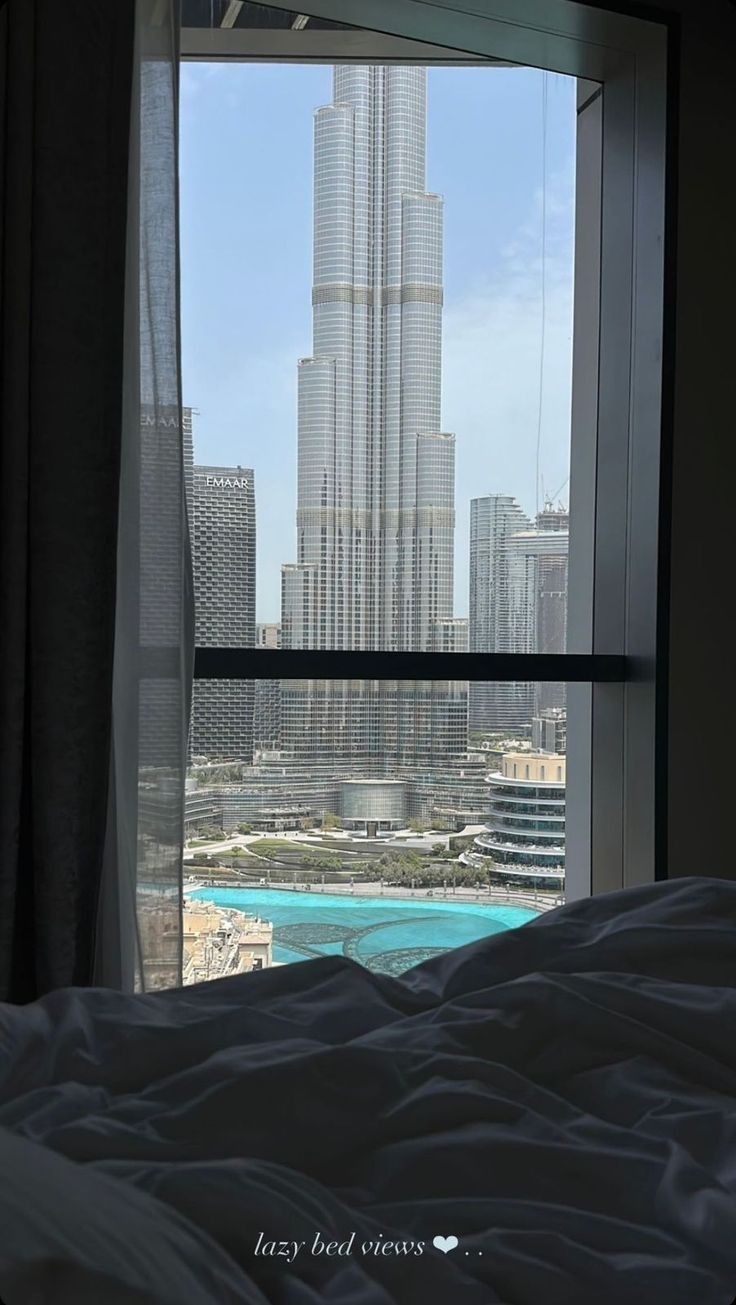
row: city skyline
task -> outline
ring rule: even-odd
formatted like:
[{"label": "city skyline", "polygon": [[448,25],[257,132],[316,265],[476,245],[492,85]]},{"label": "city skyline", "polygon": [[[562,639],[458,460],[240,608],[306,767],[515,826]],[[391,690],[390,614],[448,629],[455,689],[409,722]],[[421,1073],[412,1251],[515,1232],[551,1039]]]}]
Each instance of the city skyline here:
[{"label": "city skyline", "polygon": [[[185,215],[183,304],[193,291],[200,316],[184,311],[186,397],[210,409],[196,416],[197,463],[208,464],[192,503],[197,642],[294,649],[561,652],[565,639],[567,515],[546,502],[565,493],[569,456],[571,353],[572,187],[561,201],[552,183],[526,197],[526,218],[504,245],[492,220],[507,198],[500,170],[490,193],[488,157],[478,148],[484,96],[465,98],[459,132],[444,138],[444,180],[428,117],[428,81],[487,92],[492,80],[413,65],[335,65],[330,92],[288,105],[266,98],[244,132],[237,160],[246,168],[268,140],[241,206],[227,204],[199,234],[194,270],[185,248],[199,218],[181,193]],[[340,827],[349,840],[407,830],[467,831],[455,872],[494,883],[560,887],[564,883],[565,685],[468,685],[467,681],[316,680],[302,678],[194,685],[193,739],[209,737],[190,773],[186,818],[190,827],[273,830]],[[238,464],[254,466],[260,493],[250,512],[252,589],[248,631],[234,629],[225,609],[242,605],[231,573],[241,553],[225,530],[236,496],[253,492],[253,475]],[[478,491],[504,489],[503,541],[488,536],[479,565]],[[217,274],[196,292],[202,266],[222,275],[230,229],[239,233],[226,270],[248,311],[221,312]],[[550,81],[530,70],[517,70],[516,87],[546,109]],[[324,87],[324,70],[279,69],[275,83]],[[484,729],[469,738],[469,688],[487,697]],[[297,935],[288,924],[278,941],[294,960]],[[507,133],[511,102],[494,119],[491,135]],[[553,150],[546,139],[540,176],[550,182]],[[565,136],[572,158],[574,103],[570,93]],[[238,170],[217,165],[220,196]],[[275,330],[280,339],[268,362],[261,346]],[[255,239],[254,209],[273,226]],[[298,172],[307,157],[314,180],[309,192]],[[459,222],[446,251],[447,207]],[[574,84],[559,82],[558,116]],[[278,538],[279,585],[274,585],[273,538]],[[295,160],[286,126],[292,126],[302,154]],[[224,80],[205,71],[190,87]],[[410,954],[402,946],[389,963],[406,965]],[[246,723],[234,697],[248,695]],[[230,382],[217,388],[229,358]],[[438,140],[446,127],[434,109]],[[285,492],[293,469],[296,493]]]},{"label": "city skyline", "polygon": [[[294,529],[295,405],[293,357],[309,354],[304,305],[308,309],[311,188],[304,139],[327,77],[329,69],[239,68],[219,72],[190,65],[184,71],[182,168],[184,373],[187,401],[195,404],[198,462],[256,463],[262,508],[258,544],[258,620],[280,619],[278,570],[285,559],[284,534]],[[503,489],[528,503],[533,496],[536,413],[527,376],[537,370],[540,318],[539,211],[539,115],[541,75],[532,70],[430,69],[428,187],[443,190],[447,223],[443,382],[446,408],[439,425],[455,432],[457,443],[457,544],[454,561],[457,580],[450,615],[468,615],[468,505],[480,482],[489,490]],[[569,363],[574,117],[573,84],[568,78],[549,79],[547,258],[547,365],[545,369],[541,469],[548,493],[564,487],[569,441]],[[266,159],[265,139],[249,130],[237,137],[245,171],[231,167],[213,177],[219,145],[201,134],[202,112],[231,104],[222,118],[225,138],[233,145],[239,109],[254,94],[264,99],[283,169]],[[232,284],[258,303],[259,330],[266,341],[300,336],[291,358],[275,347],[268,363],[235,319],[224,288]],[[223,265],[229,223],[212,239],[215,215],[238,184],[245,198],[246,174],[253,180],[235,224],[259,240],[259,259],[254,261],[249,240],[238,240],[238,258]],[[496,106],[497,121],[478,160],[470,158],[480,116]],[[449,420],[447,408],[458,410],[458,393],[483,392],[483,401],[459,422]],[[467,384],[467,366],[478,366],[479,350],[491,359],[486,385]],[[511,401],[507,375],[522,368],[528,374]],[[286,174],[291,198],[287,214],[275,203]],[[450,136],[460,117],[466,122],[467,144]],[[262,296],[265,280],[279,288],[275,299]],[[203,274],[208,278],[208,301],[198,291]],[[499,98],[516,112],[497,114]],[[204,173],[214,184],[191,186]],[[281,234],[288,220],[289,239]]]}]

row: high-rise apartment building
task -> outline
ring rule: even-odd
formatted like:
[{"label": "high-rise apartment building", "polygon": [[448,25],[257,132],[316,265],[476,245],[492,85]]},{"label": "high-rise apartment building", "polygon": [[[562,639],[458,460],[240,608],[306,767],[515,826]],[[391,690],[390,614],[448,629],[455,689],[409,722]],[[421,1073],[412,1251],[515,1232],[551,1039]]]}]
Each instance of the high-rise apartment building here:
[{"label": "high-rise apartment building", "polygon": [[[471,652],[504,653],[529,651],[521,645],[525,636],[515,622],[509,589],[508,546],[512,536],[531,527],[531,522],[515,498],[509,495],[493,494],[471,500],[470,511],[469,602],[469,648]],[[522,730],[530,722],[531,686],[525,683],[474,682],[470,686],[469,725],[472,732],[513,731]]]},{"label": "high-rise apartment building", "polygon": [[543,708],[540,714],[533,717],[532,724],[531,744],[533,751],[554,753],[562,755],[566,754],[567,730],[566,709],[562,707]]},{"label": "high-rise apartment building", "polygon": [[[253,470],[240,467],[193,466],[190,527],[192,547],[195,597],[195,638],[198,646],[253,647],[255,642],[255,504]],[[197,680],[193,697],[190,743],[190,755],[218,759],[240,759],[250,762],[253,754],[254,685],[252,681]]]},{"label": "high-rise apartment building", "polygon": [[281,626],[277,621],[272,623],[256,623],[256,631],[255,646],[259,648],[278,649],[281,645]]},{"label": "high-rise apartment building", "polygon": [[[275,678],[262,678],[254,681],[254,723],[253,727],[254,753],[260,753],[279,750],[281,745],[281,681]],[[256,628],[256,646],[265,649],[278,649],[281,645],[281,627],[279,623],[257,623]]]},{"label": "high-rise apartment building", "polygon": [[[454,518],[454,436],[441,430],[442,199],[425,190],[426,116],[426,68],[339,66],[334,69],[333,102],[315,115],[313,351],[298,367],[298,454],[297,561],[282,568],[282,644],[286,648],[413,650],[432,649],[437,625],[452,618]],[[460,684],[290,682],[283,685],[283,737],[285,750],[305,759],[322,757],[380,773],[397,764],[415,765],[463,754],[467,746],[467,690]]]},{"label": "high-rise apartment building", "polygon": [[[507,552],[511,621],[520,652],[529,652],[561,654],[566,651],[567,622],[569,516],[565,511],[551,512],[547,510],[538,516],[536,529],[517,533],[509,539]],[[534,711],[539,713],[548,708],[561,708],[565,706],[566,690],[564,683],[544,681],[534,687]]]},{"label": "high-rise apartment building", "polygon": [[[489,495],[471,501],[470,532],[470,596],[469,645],[472,652],[563,653],[566,647],[566,634],[569,515],[546,505],[533,524],[513,496]],[[534,712],[565,706],[564,684],[495,683],[472,683],[470,690],[470,729],[478,732],[528,731]]]},{"label": "high-rise apartment building", "polygon": [[431,651],[447,653],[452,652],[467,653],[469,649],[469,623],[467,618],[449,618],[433,622],[431,636]]}]

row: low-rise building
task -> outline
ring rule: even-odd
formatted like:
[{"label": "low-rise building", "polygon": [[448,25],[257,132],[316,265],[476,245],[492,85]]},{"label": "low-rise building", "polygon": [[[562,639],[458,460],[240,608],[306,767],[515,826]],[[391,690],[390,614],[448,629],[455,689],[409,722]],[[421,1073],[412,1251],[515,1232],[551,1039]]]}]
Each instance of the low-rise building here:
[{"label": "low-rise building", "polygon": [[236,911],[227,911],[210,902],[188,900],[185,904],[183,914],[183,984],[188,985],[236,974],[247,973],[270,967],[273,962],[273,926],[271,922]]}]

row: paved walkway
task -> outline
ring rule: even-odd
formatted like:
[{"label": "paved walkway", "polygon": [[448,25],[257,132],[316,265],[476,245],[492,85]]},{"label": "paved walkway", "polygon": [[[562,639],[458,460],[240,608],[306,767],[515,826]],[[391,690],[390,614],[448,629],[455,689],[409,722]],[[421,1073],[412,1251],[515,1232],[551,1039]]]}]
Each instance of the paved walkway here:
[{"label": "paved walkway", "polygon": [[[479,891],[460,886],[453,892],[449,884],[446,892],[441,888],[428,889],[391,886],[377,882],[361,882],[353,885],[343,883],[297,882],[273,882],[263,884],[249,880],[241,883],[226,882],[212,886],[225,888],[280,889],[286,891],[309,891],[316,894],[323,893],[359,897],[382,897],[407,900],[431,900],[439,902],[451,901],[486,905],[490,907],[508,905],[518,906],[543,912],[562,904],[563,899],[556,895],[517,892],[507,893],[503,888],[483,888]],[[185,883],[185,892],[208,886],[208,879],[203,876],[196,883]]]}]

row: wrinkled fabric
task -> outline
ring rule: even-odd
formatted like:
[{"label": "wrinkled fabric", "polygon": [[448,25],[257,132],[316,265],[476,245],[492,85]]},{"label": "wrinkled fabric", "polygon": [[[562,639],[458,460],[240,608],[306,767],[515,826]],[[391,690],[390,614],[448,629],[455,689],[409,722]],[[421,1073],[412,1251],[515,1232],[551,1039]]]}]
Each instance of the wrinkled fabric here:
[{"label": "wrinkled fabric", "polygon": [[[171,1240],[171,1223],[218,1248],[231,1299],[293,1305],[411,1305],[422,1302],[523,1305],[732,1305],[736,1285],[736,882],[690,878],[567,905],[526,925],[428,961],[398,979],[375,975],[342,958],[328,957],[187,989],[131,997],[99,989],[58,991],[24,1008],[0,1006],[0,1125],[33,1152],[50,1150],[75,1172],[145,1202],[149,1220]],[[0,1295],[24,1254],[22,1226],[0,1246]],[[292,1261],[255,1254],[258,1238],[306,1243]],[[422,1253],[362,1254],[361,1242],[422,1242]],[[311,1255],[314,1235],[343,1243],[356,1232],[350,1256]],[[13,1200],[12,1164],[0,1173],[4,1205]],[[445,1254],[431,1246],[434,1236],[457,1236],[459,1245]]]}]

